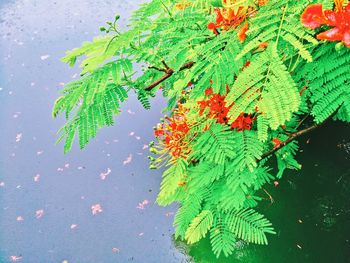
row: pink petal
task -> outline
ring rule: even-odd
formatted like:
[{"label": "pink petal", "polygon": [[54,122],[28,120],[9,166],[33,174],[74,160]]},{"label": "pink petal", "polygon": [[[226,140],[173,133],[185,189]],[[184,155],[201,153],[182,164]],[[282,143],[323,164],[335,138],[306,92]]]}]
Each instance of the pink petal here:
[{"label": "pink petal", "polygon": [[16,142],[20,142],[22,138],[22,133],[20,133],[16,135]]},{"label": "pink petal", "polygon": [[112,247],[112,252],[115,253],[120,253],[120,249],[115,247],[113,249]]},{"label": "pink petal", "polygon": [[345,46],[350,47],[350,30],[349,30],[345,32],[344,33],[343,37],[343,41],[345,45]]},{"label": "pink petal", "polygon": [[13,262],[17,262],[21,260],[23,258],[20,256],[10,256],[10,261]]},{"label": "pink petal", "polygon": [[108,167],[107,172],[103,173],[103,171],[100,175],[101,180],[105,180],[106,179],[108,175],[110,175],[112,170],[109,168]]},{"label": "pink petal", "polygon": [[38,219],[42,218],[44,214],[44,210],[42,209],[38,210],[37,210],[35,214],[36,218]]},{"label": "pink petal", "polygon": [[317,39],[322,40],[335,41],[339,41],[343,40],[343,35],[340,31],[339,28],[336,27],[321,33],[317,35]]},{"label": "pink petal", "polygon": [[40,178],[40,174],[37,174],[37,175],[33,177],[34,182],[39,182]]},{"label": "pink petal", "polygon": [[124,165],[128,164],[132,162],[133,156],[134,155],[130,154],[129,155],[125,161],[123,161],[123,165]]},{"label": "pink petal", "polygon": [[98,213],[102,213],[103,211],[103,210],[100,204],[96,204],[91,206],[91,210],[93,215],[97,215]]}]

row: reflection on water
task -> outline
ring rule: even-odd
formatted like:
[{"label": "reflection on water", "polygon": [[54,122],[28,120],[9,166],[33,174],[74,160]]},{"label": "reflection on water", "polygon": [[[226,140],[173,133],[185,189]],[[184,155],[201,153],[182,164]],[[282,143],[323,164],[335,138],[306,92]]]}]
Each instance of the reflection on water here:
[{"label": "reflection on water", "polygon": [[270,237],[270,244],[266,246],[247,245],[242,242],[237,242],[236,249],[231,257],[217,259],[211,252],[210,241],[207,239],[189,248],[179,240],[174,243],[192,257],[192,261],[198,263],[231,263],[235,262],[254,263],[294,263],[298,262],[323,263],[333,262],[336,257],[336,262],[344,263],[349,262],[350,252],[350,168],[349,154],[344,147],[338,147],[339,143],[345,145],[350,142],[350,126],[339,123],[333,123],[301,140],[302,145],[299,159],[303,165],[303,169],[299,172],[291,172],[284,177],[276,188],[271,186],[268,190],[273,197],[275,202],[271,205],[267,202],[261,204],[260,208],[274,224],[277,231],[277,235]]}]

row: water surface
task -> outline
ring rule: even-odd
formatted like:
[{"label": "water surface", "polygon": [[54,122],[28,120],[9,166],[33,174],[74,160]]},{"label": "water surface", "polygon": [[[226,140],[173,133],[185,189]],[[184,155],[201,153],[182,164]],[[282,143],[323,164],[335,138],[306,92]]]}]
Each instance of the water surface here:
[{"label": "water surface", "polygon": [[350,128],[342,124],[333,124],[302,139],[303,149],[299,159],[303,165],[303,171],[289,172],[276,188],[272,186],[265,189],[274,197],[274,204],[262,193],[265,199],[260,208],[273,222],[278,234],[270,238],[270,247],[249,246],[238,241],[236,253],[228,259],[215,259],[206,240],[191,248],[172,240],[173,229],[172,224],[175,206],[161,208],[154,204],[160,183],[161,171],[149,171],[146,145],[153,138],[152,127],[159,120],[164,102],[161,98],[156,98],[150,111],[144,110],[133,96],[123,107],[123,114],[117,118],[115,127],[103,129],[84,151],[80,151],[76,145],[68,155],[63,155],[63,145],[55,146],[56,132],[64,123],[64,119],[53,120],[51,116],[52,105],[63,85],[79,76],[79,68],[70,69],[59,60],[67,50],[75,47],[99,34],[98,28],[117,13],[122,15],[122,27],[133,9],[142,1],[96,0],[15,0],[0,2],[0,154],[0,262],[10,262],[11,256],[17,256],[21,262],[34,263],[61,262],[65,260],[72,263],[144,262],[157,263],[188,262],[191,256],[195,262],[207,263],[244,262],[349,262],[350,254],[350,175],[349,156],[339,144],[349,142]]}]

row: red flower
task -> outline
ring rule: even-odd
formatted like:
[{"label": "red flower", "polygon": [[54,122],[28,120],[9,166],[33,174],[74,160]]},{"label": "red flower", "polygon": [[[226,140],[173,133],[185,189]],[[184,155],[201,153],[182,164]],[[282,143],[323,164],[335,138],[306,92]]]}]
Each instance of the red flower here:
[{"label": "red flower", "polygon": [[158,139],[170,153],[174,157],[181,157],[186,158],[190,150],[186,141],[186,136],[190,130],[189,126],[187,122],[186,115],[188,111],[181,103],[178,107],[174,112],[174,114],[170,117],[165,117],[167,122],[161,125],[155,130],[155,134],[158,138]]},{"label": "red flower", "polygon": [[209,88],[205,90],[205,95],[208,96],[212,95],[213,93],[213,89],[211,88]]},{"label": "red flower", "polygon": [[336,8],[335,10],[327,10],[323,11],[322,4],[314,4],[307,7],[304,11],[301,17],[301,21],[304,26],[313,29],[320,28],[323,24],[334,27],[330,29],[317,35],[317,39],[321,40],[336,41],[341,41],[348,47],[350,47],[350,3],[345,7],[343,7],[343,0],[335,0]]},{"label": "red flower", "polygon": [[160,129],[161,130],[156,130],[154,131],[154,135],[157,137],[164,135],[164,130]]},{"label": "red flower", "polygon": [[252,121],[253,123],[253,117],[252,119],[251,115],[247,115],[243,113],[241,113],[239,117],[232,123],[231,128],[233,129],[237,129],[238,131],[249,130],[251,129]]},{"label": "red flower", "polygon": [[258,0],[258,5],[261,6],[265,5],[268,1],[269,0]]},{"label": "red flower", "polygon": [[[247,14],[247,9],[243,8],[244,7],[239,7],[236,13],[235,12],[232,8],[215,8],[214,11],[216,14],[215,24],[214,22],[210,22],[207,27],[208,27],[208,29],[213,31],[217,36],[219,33],[217,29],[226,30],[230,30],[230,29],[238,27],[246,18]],[[243,33],[245,29],[243,27]]]},{"label": "red flower", "polygon": [[224,22],[224,17],[223,17],[221,12],[220,9],[216,8],[215,11],[217,16],[216,19],[216,24],[218,25]]},{"label": "red flower", "polygon": [[238,32],[237,34],[238,38],[240,41],[241,42],[243,43],[245,41],[246,37],[246,33],[249,28],[248,22],[245,22],[245,23]]},{"label": "red flower", "polygon": [[264,42],[260,43],[260,44],[258,48],[261,49],[266,49],[268,46],[268,42]]},{"label": "red flower", "polygon": [[216,24],[212,22],[210,22],[207,26],[208,29],[211,30],[215,30],[216,28]]},{"label": "red flower", "polygon": [[272,141],[274,143],[275,147],[273,148],[279,148],[282,143],[282,141],[277,138],[273,138]]},{"label": "red flower", "polygon": [[309,28],[314,29],[320,27],[323,23],[324,25],[325,21],[323,11],[322,4],[311,4],[313,5],[309,5],[304,11],[301,17],[301,21],[304,26]]}]

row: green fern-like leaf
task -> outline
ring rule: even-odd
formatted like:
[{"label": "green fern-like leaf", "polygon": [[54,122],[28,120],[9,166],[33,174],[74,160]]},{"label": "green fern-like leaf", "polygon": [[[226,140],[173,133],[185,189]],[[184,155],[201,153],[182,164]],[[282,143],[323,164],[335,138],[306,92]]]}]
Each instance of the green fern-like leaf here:
[{"label": "green fern-like leaf", "polygon": [[230,230],[227,223],[227,217],[224,216],[220,214],[215,218],[213,227],[210,231],[210,238],[213,251],[217,258],[223,253],[226,257],[230,255],[231,255],[235,248],[236,237],[235,236]]},{"label": "green fern-like leaf", "polygon": [[271,46],[267,51],[260,54],[251,62],[250,66],[241,73],[233,85],[226,99],[229,106],[233,104],[229,114],[231,120],[235,120],[242,112],[251,113],[257,108],[264,114],[264,118],[269,121],[269,125],[272,129],[276,129],[282,125],[292,117],[292,113],[298,110],[300,103],[300,97],[295,83],[290,74],[277,53],[276,46]]},{"label": "green fern-like leaf", "polygon": [[349,90],[348,86],[350,73],[350,68],[347,66],[350,62],[350,53],[349,49],[345,47],[338,51],[335,50],[335,44],[330,43],[316,49],[314,57],[317,59],[317,63],[305,64],[307,65],[301,64],[297,69],[296,79],[303,83],[304,82],[310,83],[306,87],[308,88],[310,95],[310,99],[313,105],[311,113],[314,117],[317,123],[321,123],[339,109],[339,115],[335,117],[345,121],[350,120],[349,109]]},{"label": "green fern-like leaf", "polygon": [[227,159],[232,158],[236,155],[234,143],[235,143],[235,139],[232,132],[228,129],[219,124],[215,124],[208,130],[204,133],[200,135],[193,149],[195,149],[191,155],[191,159],[203,160],[207,160],[220,165],[223,165]]},{"label": "green fern-like leaf", "polygon": [[181,206],[178,210],[175,216],[174,221],[174,225],[176,228],[175,237],[177,238],[182,237],[180,238],[185,238],[185,234],[190,224],[196,216],[200,213],[202,206],[202,198],[197,194],[193,194],[191,195],[186,197]]},{"label": "green fern-like leaf", "polygon": [[53,111],[53,116],[56,117],[61,113],[65,113],[68,120],[73,111],[75,114],[59,132],[61,134],[59,141],[66,138],[65,148],[65,152],[70,151],[77,129],[79,133],[79,143],[81,148],[84,148],[91,138],[95,137],[98,129],[106,126],[110,126],[114,124],[114,115],[120,114],[120,103],[126,100],[128,96],[126,91],[121,85],[121,81],[124,77],[124,74],[130,74],[131,68],[126,66],[130,64],[123,60],[106,64],[91,75],[86,76],[80,80],[68,84],[63,91],[63,95],[56,102]]},{"label": "green fern-like leaf", "polygon": [[237,237],[251,243],[266,245],[268,242],[266,236],[267,233],[271,234],[275,234],[271,222],[269,221],[262,215],[252,209],[244,209],[239,211],[234,211],[228,215],[229,219],[227,223],[230,229],[235,235]]},{"label": "green fern-like leaf", "polygon": [[236,168],[234,168],[236,172],[240,172],[247,168],[252,172],[256,168],[257,164],[257,160],[260,160],[264,148],[262,143],[257,137],[256,132],[252,131],[244,131],[242,132],[238,132],[235,136],[236,140],[236,144],[237,150],[236,149],[237,156],[232,162],[231,166]]},{"label": "green fern-like leaf", "polygon": [[175,163],[163,173],[163,179],[161,185],[161,189],[157,199],[157,203],[161,205],[167,205],[174,201],[174,195],[177,190],[179,187],[179,183],[183,181],[184,179],[186,168],[186,162],[184,159],[180,158],[178,160],[177,158],[176,163]]},{"label": "green fern-like leaf", "polygon": [[211,227],[213,223],[213,215],[211,211],[209,210],[203,210],[197,217],[193,219],[187,230],[185,234],[185,237],[188,243],[191,244],[198,242],[201,238],[203,238]]}]

